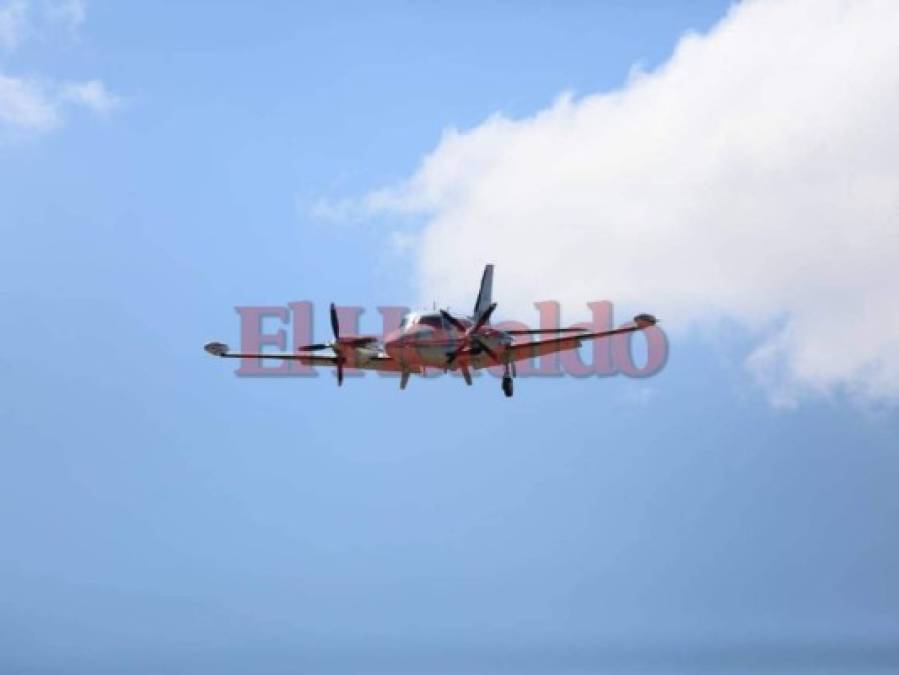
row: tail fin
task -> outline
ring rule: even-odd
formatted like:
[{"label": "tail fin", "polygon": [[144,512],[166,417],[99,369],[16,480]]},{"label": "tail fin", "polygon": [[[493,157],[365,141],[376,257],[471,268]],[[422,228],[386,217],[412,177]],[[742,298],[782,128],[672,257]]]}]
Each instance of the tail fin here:
[{"label": "tail fin", "polygon": [[487,264],[483,273],[479,291],[473,313],[473,318],[476,320],[485,312],[492,302],[492,293],[494,264]]}]

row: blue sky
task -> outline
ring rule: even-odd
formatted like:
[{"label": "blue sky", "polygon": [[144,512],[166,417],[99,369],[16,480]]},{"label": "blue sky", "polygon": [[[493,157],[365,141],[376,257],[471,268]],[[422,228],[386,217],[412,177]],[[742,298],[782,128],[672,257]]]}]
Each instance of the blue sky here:
[{"label": "blue sky", "polygon": [[[327,302],[366,306],[363,328],[378,331],[376,306],[413,304],[434,290],[421,266],[431,252],[393,247],[391,214],[335,221],[314,216],[316,203],[356,198],[412,176],[447,128],[472,129],[497,112],[518,120],[544,110],[564,91],[583,96],[625,87],[635,65],[649,72],[668,60],[685,31],[708,32],[727,12],[727,3],[472,3],[443,8],[398,4],[295,4],[94,2],[25,5],[16,44],[0,42],[0,76],[33,84],[53,113],[53,124],[0,121],[0,342],[0,671],[21,673],[468,672],[595,672],[605,667],[653,672],[776,672],[804,662],[827,672],[891,672],[899,663],[899,589],[897,417],[890,398],[861,402],[836,386],[780,406],[744,365],[761,328],[725,322],[713,334],[700,327],[674,330],[668,366],[654,379],[522,379],[509,402],[491,377],[469,389],[456,379],[416,380],[402,393],[394,381],[368,376],[337,387],[329,373],[314,379],[244,379],[200,350],[208,339],[238,340],[236,307],[314,300],[322,339]],[[498,318],[535,320],[503,309],[517,278],[497,261]],[[465,240],[466,265],[478,269],[494,251]],[[476,294],[477,274],[465,267],[454,282]],[[427,216],[415,215],[400,227],[428,231]],[[653,296],[632,309],[656,311]],[[437,301],[458,300],[456,285]]]}]

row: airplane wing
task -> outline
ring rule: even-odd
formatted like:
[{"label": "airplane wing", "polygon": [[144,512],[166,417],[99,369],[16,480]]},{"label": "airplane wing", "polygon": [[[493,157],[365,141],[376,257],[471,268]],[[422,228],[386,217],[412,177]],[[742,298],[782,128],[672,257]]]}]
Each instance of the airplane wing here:
[{"label": "airplane wing", "polygon": [[647,327],[647,324],[628,326],[607,331],[581,334],[549,340],[544,340],[511,345],[504,350],[496,350],[498,361],[494,360],[485,354],[471,355],[469,361],[472,368],[481,369],[501,365],[505,362],[512,362],[530,359],[554,353],[578,348],[586,341],[641,330]]},{"label": "airplane wing", "polygon": [[[337,366],[337,358],[330,356],[320,356],[308,354],[262,353],[233,353],[229,351],[227,346],[221,343],[213,342],[203,346],[208,353],[224,358],[247,359],[269,359],[290,360],[313,366]],[[389,372],[400,372],[401,370],[396,361],[387,356],[380,356],[353,363],[348,361],[344,364],[347,369],[380,371]]]}]

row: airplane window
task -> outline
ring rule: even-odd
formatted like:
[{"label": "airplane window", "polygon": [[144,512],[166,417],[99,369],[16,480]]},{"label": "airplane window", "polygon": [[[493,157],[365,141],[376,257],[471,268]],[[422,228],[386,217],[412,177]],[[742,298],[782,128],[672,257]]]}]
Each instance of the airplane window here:
[{"label": "airplane window", "polygon": [[434,328],[438,329],[442,329],[443,327],[442,317],[436,316],[430,315],[432,316],[422,316],[419,321],[419,324],[425,325]]},{"label": "airplane window", "polygon": [[399,329],[403,329],[406,328],[409,322],[409,316],[407,315],[403,317],[399,325]]}]

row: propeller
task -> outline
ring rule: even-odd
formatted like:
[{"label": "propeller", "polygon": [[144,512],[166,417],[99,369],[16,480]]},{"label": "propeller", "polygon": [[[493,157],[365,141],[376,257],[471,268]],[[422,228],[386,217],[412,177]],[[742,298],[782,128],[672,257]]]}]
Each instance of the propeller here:
[{"label": "propeller", "polygon": [[482,340],[477,334],[488,322],[494,310],[496,309],[497,303],[492,303],[481,315],[472,327],[468,328],[445,310],[441,310],[442,317],[462,333],[461,343],[459,347],[448,355],[447,360],[447,365],[451,365],[463,350],[471,345],[475,345],[491,356],[495,362],[499,362],[499,358],[493,349]]},{"label": "propeller", "polygon": [[335,304],[333,301],[330,305],[330,319],[333,333],[335,340],[339,342],[340,338],[339,333],[339,323],[337,311]]},{"label": "propeller", "polygon": [[342,386],[344,374],[344,369],[343,367],[346,359],[342,355],[338,355],[335,360],[337,376],[338,386]]},{"label": "propeller", "polygon": [[341,341],[338,315],[336,305],[332,302],[330,305],[330,319],[334,340],[329,343],[316,343],[299,347],[296,349],[299,351],[318,351],[326,349],[331,349],[335,354],[335,362],[337,373],[338,386],[342,385],[344,377],[344,365],[347,359],[343,352],[344,344],[351,346],[370,341],[370,338],[351,338]]},{"label": "propeller", "polygon": [[301,346],[297,348],[297,351],[320,351],[326,349],[334,349],[335,344],[340,341],[339,334],[339,323],[335,304],[331,302],[330,309],[330,318],[332,329],[334,336],[334,342],[328,343],[317,343]]},{"label": "propeller", "polygon": [[297,351],[319,351],[331,348],[331,345],[327,343],[317,343],[313,344],[297,347]]}]

